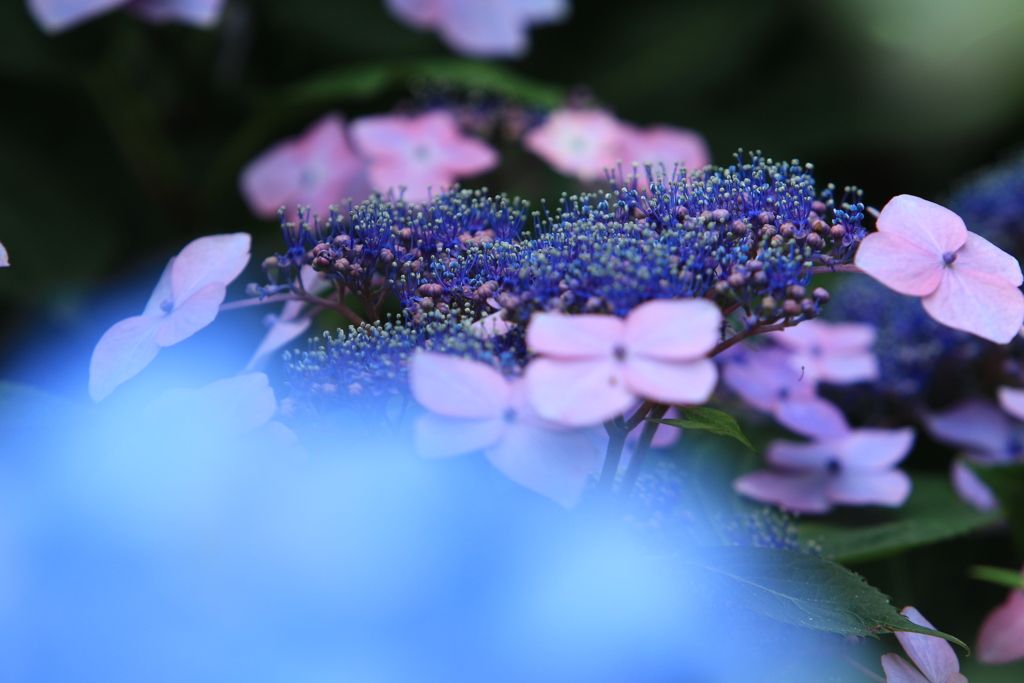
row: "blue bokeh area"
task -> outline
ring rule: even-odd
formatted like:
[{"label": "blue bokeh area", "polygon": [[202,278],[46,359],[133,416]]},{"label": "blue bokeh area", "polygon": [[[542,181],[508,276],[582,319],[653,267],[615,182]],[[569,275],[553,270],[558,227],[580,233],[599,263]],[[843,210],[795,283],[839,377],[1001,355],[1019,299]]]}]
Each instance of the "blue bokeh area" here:
[{"label": "blue bokeh area", "polygon": [[479,456],[427,461],[413,455],[402,430],[370,442],[342,422],[299,430],[298,445],[276,421],[244,431],[196,405],[123,401],[95,406],[20,388],[2,419],[4,451],[0,464],[0,680],[13,683],[41,681],[382,681],[733,681],[757,671],[757,680],[819,680],[822,664],[813,658],[842,639],[769,621],[716,597],[715,587],[685,568],[678,553],[647,552],[607,511],[567,511],[506,479]]}]

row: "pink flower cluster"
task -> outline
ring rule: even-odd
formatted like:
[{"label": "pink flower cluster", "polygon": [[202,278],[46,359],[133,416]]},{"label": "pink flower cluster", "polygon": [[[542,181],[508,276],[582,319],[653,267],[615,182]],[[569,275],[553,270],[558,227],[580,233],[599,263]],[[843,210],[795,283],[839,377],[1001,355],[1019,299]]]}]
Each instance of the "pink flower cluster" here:
[{"label": "pink flower cluster", "polygon": [[439,191],[460,179],[489,171],[498,165],[498,153],[483,141],[462,133],[453,115],[447,111],[436,110],[417,115],[392,114],[363,117],[355,120],[346,128],[343,118],[337,113],[330,113],[318,120],[297,137],[279,142],[259,155],[246,166],[240,178],[240,189],[254,215],[266,218],[275,217],[280,207],[287,206],[293,218],[296,205],[309,206],[321,216],[326,215],[329,207],[347,198],[362,200],[373,191],[385,192],[404,187],[403,198],[410,202],[427,201],[432,189]]},{"label": "pink flower cluster", "polygon": [[487,458],[513,480],[568,507],[577,502],[590,475],[599,464],[598,440],[588,429],[623,413],[642,399],[690,406],[706,402],[718,381],[716,365],[706,357],[719,340],[722,317],[718,307],[705,300],[655,300],[638,306],[623,319],[612,315],[535,313],[527,329],[527,345],[540,356],[528,364],[522,378],[507,379],[488,364],[422,351],[410,361],[410,388],[415,399],[430,411],[417,422],[417,450],[427,456],[452,455],[483,449]]},{"label": "pink flower cluster", "polygon": [[124,9],[143,20],[154,24],[171,23],[180,23],[202,28],[210,28],[220,20],[225,0],[27,0],[27,7],[35,22],[48,33],[59,33],[118,9]]},{"label": "pink flower cluster", "polygon": [[643,129],[618,119],[607,111],[598,109],[560,109],[551,113],[543,123],[524,135],[524,146],[562,174],[576,177],[584,181],[593,181],[605,178],[605,169],[615,168],[621,161],[630,170],[633,164],[652,164],[659,174],[663,164],[670,176],[677,163],[691,170],[703,168],[711,162],[709,150],[703,138],[695,132],[666,125],[658,125]]}]

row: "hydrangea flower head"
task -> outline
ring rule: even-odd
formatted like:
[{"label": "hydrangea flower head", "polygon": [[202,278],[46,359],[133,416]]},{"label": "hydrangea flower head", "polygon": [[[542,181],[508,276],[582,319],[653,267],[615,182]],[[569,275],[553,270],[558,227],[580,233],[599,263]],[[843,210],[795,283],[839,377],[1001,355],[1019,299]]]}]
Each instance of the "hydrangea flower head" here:
[{"label": "hydrangea flower head", "polygon": [[585,181],[592,181],[604,177],[604,169],[613,167],[619,159],[622,132],[621,123],[609,112],[598,109],[560,109],[551,113],[543,123],[526,133],[523,138],[523,145],[562,174],[576,177]]},{"label": "hydrangea flower head", "polygon": [[525,387],[521,378],[508,379],[491,365],[455,356],[421,351],[413,356],[409,364],[409,383],[413,397],[430,412],[420,417],[416,425],[417,452],[432,457],[462,454],[482,449],[490,462],[512,480],[553,500],[566,507],[572,507],[579,499],[589,478],[600,462],[599,454],[590,438],[580,430],[567,430],[538,417],[526,399]]},{"label": "hydrangea flower head", "polygon": [[352,122],[351,131],[353,142],[361,157],[365,160],[371,185],[376,190],[385,192],[393,188],[405,187],[404,199],[409,202],[425,202],[430,196],[429,188],[440,190],[454,184],[457,179],[474,176],[491,170],[497,166],[499,159],[498,153],[483,141],[462,133],[453,115],[449,111],[436,110],[416,115],[388,114],[363,117]]},{"label": "hydrangea flower head", "polygon": [[60,33],[99,16],[118,9],[124,8],[140,18],[151,23],[180,23],[203,28],[211,27],[219,20],[225,0],[28,0],[27,4],[29,11],[39,26],[49,33]]},{"label": "hydrangea flower head", "polygon": [[1019,288],[1024,281],[1020,266],[1016,259],[1002,251],[983,238],[968,231],[959,216],[941,206],[913,196],[901,195],[891,200],[883,209],[877,221],[878,231],[866,237],[857,252],[854,263],[864,271],[898,293],[922,297],[923,308],[937,321],[952,328],[966,331],[997,343],[1009,343],[1019,331],[1024,320],[1024,295]]},{"label": "hydrangea flower head", "polygon": [[[941,638],[917,633],[896,631],[896,635],[901,645],[917,667],[916,668],[897,654],[884,654],[881,659],[887,683],[968,683],[968,679],[959,672],[959,663],[950,643]],[[934,629],[933,625],[915,608],[907,607],[900,612],[916,625]]]},{"label": "hydrangea flower head", "polygon": [[525,374],[530,400],[539,414],[547,419],[572,426],[595,425],[621,414],[640,398],[671,404],[697,405],[706,402],[717,383],[717,366],[705,356],[719,341],[722,316],[717,306],[705,300],[656,300],[639,305],[624,318],[599,314],[566,315],[549,313],[534,313],[527,328],[526,339],[529,349],[541,355],[527,366]]},{"label": "hydrangea flower head", "polygon": [[802,372],[805,379],[812,383],[848,384],[878,379],[879,373],[878,360],[871,350],[876,335],[875,326],[864,323],[831,323],[816,319],[803,322],[799,325],[768,335],[773,341],[791,352],[789,360],[791,366]]},{"label": "hydrangea flower head", "polygon": [[279,142],[256,157],[243,170],[239,182],[241,192],[252,212],[262,218],[274,218],[282,206],[287,206],[290,215],[294,218],[296,205],[307,206],[320,215],[327,215],[330,206],[350,197],[361,200],[369,194],[364,163],[351,148],[345,134],[344,121],[338,113],[330,113],[313,123],[297,137]]},{"label": "hydrangea flower head", "polygon": [[1024,591],[1014,588],[1003,603],[994,609],[985,619],[979,631],[977,642],[978,659],[987,664],[1004,664],[1024,658]]},{"label": "hydrangea flower head", "polygon": [[910,452],[915,436],[912,428],[890,430],[862,428],[835,435],[829,439],[810,442],[772,441],[765,455],[770,469],[759,470],[739,477],[733,485],[737,492],[759,501],[775,504],[793,511],[817,514],[827,513],[836,505],[878,505],[897,508],[905,502],[911,492],[911,481],[908,475],[895,467]]},{"label": "hydrangea flower head", "polygon": [[226,288],[244,269],[248,262],[251,239],[247,232],[202,237],[192,241],[170,260],[155,288],[142,314],[120,321],[104,333],[93,352],[90,365],[89,393],[93,400],[98,401],[110,394],[114,388],[138,373],[155,358],[160,349],[184,340],[213,321],[226,294]]},{"label": "hydrangea flower head", "polygon": [[449,47],[460,53],[477,57],[518,57],[524,55],[529,47],[528,32],[530,25],[555,23],[565,18],[569,11],[569,0],[386,0],[386,4],[393,14],[413,27],[424,30],[436,30]]}]

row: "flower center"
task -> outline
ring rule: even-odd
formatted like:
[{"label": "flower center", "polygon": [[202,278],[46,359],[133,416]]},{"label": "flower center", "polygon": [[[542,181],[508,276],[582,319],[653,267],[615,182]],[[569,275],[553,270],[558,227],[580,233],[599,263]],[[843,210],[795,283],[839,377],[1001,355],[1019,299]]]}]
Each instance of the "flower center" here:
[{"label": "flower center", "polygon": [[828,473],[834,475],[839,473],[841,468],[839,462],[836,460],[830,460],[827,465],[827,469]]},{"label": "flower center", "polygon": [[514,408],[509,407],[503,414],[502,417],[503,421],[510,424],[515,422],[517,414]]},{"label": "flower center", "polygon": [[952,252],[945,252],[942,256],[943,261],[946,266],[950,266],[955,261],[957,257],[956,253]]},{"label": "flower center", "polygon": [[174,307],[174,303],[172,299],[168,298],[160,304],[160,309],[166,313],[170,313]]},{"label": "flower center", "polygon": [[621,345],[619,345],[613,348],[613,356],[617,361],[622,362],[626,360],[627,355],[627,351],[625,347]]}]

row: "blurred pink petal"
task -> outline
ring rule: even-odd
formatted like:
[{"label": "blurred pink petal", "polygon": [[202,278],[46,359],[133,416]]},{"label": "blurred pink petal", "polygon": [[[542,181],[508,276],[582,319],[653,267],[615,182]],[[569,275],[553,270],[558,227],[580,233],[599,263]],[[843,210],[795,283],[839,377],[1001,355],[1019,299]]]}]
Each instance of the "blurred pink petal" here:
[{"label": "blurred pink petal", "polygon": [[1024,278],[1016,260],[979,236],[967,231],[961,219],[948,209],[915,197],[904,195],[892,199],[883,209],[878,220],[878,232],[871,234],[861,243],[855,258],[856,265],[883,284],[901,293],[923,297],[922,306],[938,322],[955,329],[963,330],[997,343],[1008,343],[1019,332],[1024,315],[1024,294],[1018,289]]},{"label": "blurred pink petal", "polygon": [[386,0],[387,6],[398,18],[419,29],[438,31],[445,42],[456,52],[477,57],[518,57],[524,55],[529,46],[528,31],[531,24],[546,24],[561,21],[569,12],[568,0],[490,0],[486,2],[479,0]]},{"label": "blurred pink petal", "polygon": [[523,138],[524,147],[545,161],[560,173],[588,181],[604,178],[604,169],[614,167],[619,160],[621,131],[621,124],[611,113],[596,109],[590,110],[560,109],[552,112],[542,124],[531,130]]},{"label": "blurred pink petal", "polygon": [[528,364],[524,375],[530,401],[537,413],[543,418],[574,427],[596,425],[621,414],[635,402],[635,396],[627,387],[622,364],[615,362],[610,354],[607,358],[575,360],[551,359],[543,357],[535,359]]},{"label": "blurred pink petal", "polygon": [[502,336],[506,334],[516,327],[515,323],[509,321],[502,317],[503,311],[499,310],[480,319],[474,322],[470,325],[470,332],[475,336],[482,338],[490,338]]},{"label": "blurred pink petal", "polygon": [[839,437],[848,432],[850,428],[842,410],[833,403],[816,395],[803,397],[789,398],[777,402],[771,412],[779,424],[796,433],[808,438],[823,439]]},{"label": "blurred pink petal", "polygon": [[95,401],[101,400],[117,386],[136,374],[154,359],[160,347],[178,343],[213,321],[224,298],[227,284],[238,276],[248,262],[251,239],[246,232],[202,237],[192,241],[168,262],[145,308],[143,315],[127,319],[116,324],[104,334],[94,351],[90,367],[90,394]]},{"label": "blurred pink petal", "polygon": [[1024,658],[1024,592],[1017,590],[1011,590],[1006,601],[994,609],[985,619],[979,631],[977,642],[977,650],[980,661],[989,664],[1004,664]]},{"label": "blurred pink petal", "polygon": [[634,395],[668,405],[700,405],[707,402],[718,381],[718,373],[716,364],[708,358],[682,362],[674,362],[650,359],[636,354],[628,358],[625,364],[625,377],[627,387]]},{"label": "blurred pink petal", "polygon": [[804,399],[816,396],[814,383],[802,381],[800,372],[790,366],[790,354],[782,349],[766,349],[754,352],[742,347],[729,353],[723,364],[722,378],[725,384],[748,404],[762,412],[774,413],[782,402],[791,400]]},{"label": "blurred pink petal", "polygon": [[625,335],[624,342],[631,352],[654,360],[687,360],[704,356],[715,347],[721,336],[720,326],[722,317],[719,307],[704,299],[685,300],[652,300],[634,308],[625,318]]},{"label": "blurred pink petal", "polygon": [[831,323],[818,319],[805,321],[796,326],[768,335],[772,340],[793,352],[789,362],[795,369],[804,371],[804,378],[810,381],[843,384],[876,380],[879,375],[878,360],[871,350],[875,337],[875,326],[864,323]]},{"label": "blurred pink petal", "polygon": [[569,509],[578,503],[591,476],[598,468],[602,458],[586,434],[580,431],[557,432],[523,424],[510,426],[503,439],[485,450],[486,457],[496,468],[513,481],[550,499]]},{"label": "blurred pink petal", "polygon": [[0,243],[0,267],[9,267],[10,263],[9,264],[8,253],[2,243]]},{"label": "blurred pink petal", "polygon": [[370,190],[363,160],[352,150],[346,137],[343,116],[333,112],[322,117],[297,136],[280,142],[260,154],[247,165],[240,176],[240,189],[253,214],[263,218],[274,218],[283,205],[293,217],[297,206],[310,206],[314,212],[321,216],[327,215],[330,206],[349,198],[359,201],[368,196]]},{"label": "blurred pink petal", "polygon": [[823,471],[810,471],[790,474],[766,470],[760,470],[739,477],[733,483],[733,487],[736,492],[758,501],[777,505],[792,511],[813,514],[826,513],[833,507],[826,494],[827,473]]},{"label": "blurred pink petal", "polygon": [[220,19],[226,0],[133,0],[126,7],[135,15],[154,24],[169,23],[181,23],[203,28],[210,28],[217,24]]},{"label": "blurred pink petal", "polygon": [[856,506],[871,505],[898,508],[906,502],[912,490],[911,478],[901,470],[892,470],[887,472],[862,474],[848,471],[837,477],[831,479],[828,486],[828,499],[836,504]]},{"label": "blurred pink petal", "polygon": [[405,186],[404,199],[410,202],[424,202],[430,197],[430,187],[435,193],[452,185],[460,178],[471,177],[491,170],[498,165],[499,157],[496,151],[480,139],[463,134],[452,114],[448,111],[436,110],[417,115],[391,114],[368,116],[354,120],[351,125],[352,142],[367,165],[370,182],[373,189],[383,192]]},{"label": "blurred pink petal", "polygon": [[840,454],[841,465],[846,471],[867,472],[893,467],[905,458],[912,448],[917,434],[911,426],[898,429],[862,428],[850,430],[843,439]]},{"label": "blurred pink petal", "polygon": [[473,452],[490,446],[500,441],[508,432],[508,424],[502,416],[473,419],[449,417],[435,413],[427,413],[418,417],[414,426],[414,436],[416,452],[422,457],[434,458],[455,456]]},{"label": "blurred pink petal", "polygon": [[90,363],[89,393],[92,399],[98,402],[107,396],[119,385],[137,374],[156,357],[161,347],[156,340],[163,318],[155,316],[142,315],[128,318],[117,323],[105,332],[94,349]]},{"label": "blurred pink petal", "polygon": [[[972,455],[987,462],[1010,462],[1018,453],[1024,433],[1013,425],[1008,416],[988,400],[968,399],[945,410],[926,415],[923,422],[931,436],[938,441],[949,445],[968,449]],[[1004,388],[998,389],[1001,402]],[[1024,396],[1020,406],[1024,411]]]},{"label": "blurred pink petal", "polygon": [[[959,662],[949,642],[938,637],[902,631],[896,631],[895,635],[906,652],[928,680],[934,683],[949,683],[959,671]],[[915,624],[933,629],[935,628],[915,607],[906,607],[900,612]]]},{"label": "blurred pink petal", "polygon": [[96,17],[114,10],[127,4],[130,0],[28,0],[27,5],[29,11],[36,23],[48,33],[59,33]]},{"label": "blurred pink petal", "polygon": [[555,313],[535,313],[530,319],[526,335],[527,346],[533,351],[550,357],[568,359],[603,358],[612,355],[616,347],[625,345],[626,329],[625,322],[620,317],[609,315],[571,315]]},{"label": "blurred pink petal", "polygon": [[701,169],[711,163],[711,157],[706,141],[697,132],[668,125],[655,125],[644,129],[628,124],[623,124],[620,134],[621,136],[618,156],[627,166],[636,163],[641,165],[652,164],[656,178],[662,164],[670,177],[677,163],[690,171]]},{"label": "blurred pink petal", "polygon": [[978,476],[974,471],[969,468],[963,458],[958,458],[952,461],[950,475],[953,489],[961,499],[979,511],[988,511],[995,510],[999,504],[998,500],[993,492]]},{"label": "blurred pink petal", "polygon": [[412,395],[419,403],[432,412],[444,416],[470,419],[499,418],[511,404],[510,390],[507,381],[498,370],[484,363],[446,354],[422,351],[415,353],[409,363],[409,381]]},{"label": "blurred pink petal", "polygon": [[889,653],[881,656],[881,662],[886,678],[886,683],[931,683],[916,668],[900,656],[896,654]]},{"label": "blurred pink petal", "polygon": [[837,440],[831,440],[800,442],[784,440],[774,440],[768,444],[765,454],[765,461],[772,466],[784,469],[828,469],[830,463],[837,460],[840,446]]},{"label": "blurred pink petal", "polygon": [[267,376],[262,373],[250,373],[216,381],[197,389],[175,389],[162,393],[147,409],[147,416],[165,423],[210,424],[228,433],[241,434],[254,430],[271,420],[277,410],[277,402]]},{"label": "blurred pink petal", "polygon": [[997,391],[997,396],[1001,407],[1008,413],[1019,420],[1024,420],[1024,389],[1017,388],[1006,386],[1000,386]]}]

